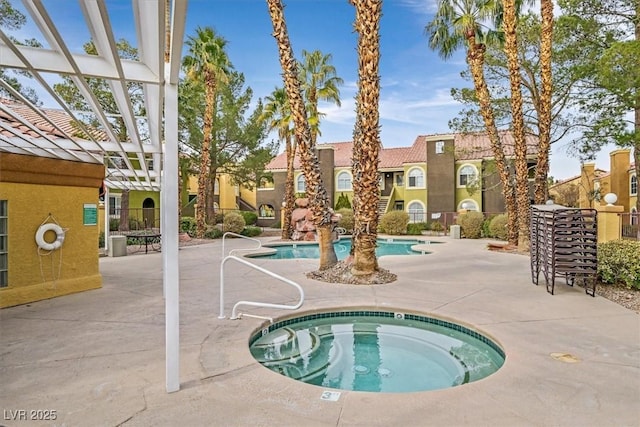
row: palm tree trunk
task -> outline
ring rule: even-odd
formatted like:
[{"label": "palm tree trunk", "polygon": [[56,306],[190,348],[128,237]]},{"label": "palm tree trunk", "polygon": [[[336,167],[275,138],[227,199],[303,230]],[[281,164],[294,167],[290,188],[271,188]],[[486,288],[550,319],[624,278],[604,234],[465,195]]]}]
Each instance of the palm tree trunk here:
[{"label": "palm tree trunk", "polygon": [[540,48],[541,84],[540,103],[538,111],[539,129],[539,140],[535,179],[535,186],[534,199],[536,204],[543,204],[548,197],[548,183],[547,179],[549,167],[549,154],[551,142],[551,123],[552,87],[552,47],[553,25],[553,0],[541,0],[541,15],[542,19]]},{"label": "palm tree trunk", "polygon": [[518,247],[522,250],[527,250],[529,243],[529,229],[530,203],[528,179],[527,154],[523,112],[523,103],[521,89],[521,77],[518,57],[517,34],[517,22],[516,9],[514,0],[503,1],[504,11],[503,27],[505,35],[505,45],[504,49],[507,60],[510,78],[512,122],[515,147],[514,146],[515,164],[515,182],[516,200],[518,212]]},{"label": "palm tree trunk", "polygon": [[285,184],[285,194],[284,203],[285,201],[282,229],[282,234],[281,238],[284,240],[290,240],[292,235],[291,215],[294,207],[295,200],[294,177],[294,164],[296,148],[295,144],[292,143],[291,139],[291,135],[287,135],[285,143],[286,145],[287,167],[287,172]]},{"label": "palm tree trunk", "polygon": [[470,46],[468,50],[467,58],[480,108],[487,134],[489,138],[495,159],[496,167],[498,171],[502,185],[502,189],[508,221],[508,242],[515,245],[518,243],[518,216],[515,195],[513,185],[512,175],[509,169],[503,146],[498,132],[492,107],[490,94],[485,80],[483,67],[484,63],[485,46],[480,44],[476,44],[473,36],[470,40]]},{"label": "palm tree trunk", "polygon": [[198,193],[197,200],[198,208],[196,212],[196,237],[200,239],[204,238],[206,230],[206,210],[207,204],[206,191],[209,179],[211,135],[212,131],[216,84],[215,79],[211,76],[207,75],[205,78],[205,111],[204,118],[200,168],[198,179]]},{"label": "palm tree trunk", "polygon": [[331,221],[332,214],[327,193],[322,181],[318,159],[311,145],[311,135],[297,69],[297,62],[294,57],[285,22],[282,3],[280,0],[267,0],[268,7],[274,30],[273,35],[277,42],[281,67],[283,71],[283,79],[290,105],[296,140],[299,145],[300,158],[306,183],[306,192],[309,199],[309,206],[318,235],[320,250],[320,270],[328,269],[337,263],[337,258],[332,243],[332,233],[333,225]]},{"label": "palm tree trunk", "polygon": [[356,99],[356,121],[354,133],[352,168],[354,176],[353,187],[354,228],[353,235],[353,249],[354,259],[351,271],[353,275],[370,275],[379,269],[375,252],[377,237],[379,193],[379,178],[378,165],[380,145],[379,128],[379,98],[380,94],[379,73],[380,52],[379,43],[379,30],[382,7],[382,0],[350,0],[356,9],[355,29],[358,33],[359,89]]}]

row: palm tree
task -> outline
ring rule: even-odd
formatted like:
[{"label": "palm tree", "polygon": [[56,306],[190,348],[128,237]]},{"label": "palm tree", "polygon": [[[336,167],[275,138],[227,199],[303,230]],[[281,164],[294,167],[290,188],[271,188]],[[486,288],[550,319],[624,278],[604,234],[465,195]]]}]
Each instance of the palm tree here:
[{"label": "palm tree", "polygon": [[319,100],[332,102],[341,107],[339,86],[343,84],[343,79],[337,76],[336,70],[334,66],[330,64],[332,58],[331,54],[324,55],[318,50],[311,52],[304,50],[302,52],[303,60],[300,66],[300,79],[307,103],[308,118],[311,130],[311,147],[315,147],[319,130],[320,116],[322,115],[318,110],[318,104]]},{"label": "palm tree", "polygon": [[286,92],[284,88],[275,88],[271,95],[267,96],[262,116],[262,119],[267,121],[267,127],[269,131],[277,130],[279,139],[285,142],[285,147],[287,162],[287,171],[285,185],[284,211],[282,229],[282,239],[287,240],[291,239],[292,232],[291,219],[291,214],[293,210],[295,200],[294,177],[294,162],[296,151],[296,146],[291,125],[291,112]]},{"label": "palm tree", "polygon": [[536,165],[535,186],[534,198],[536,204],[541,204],[546,201],[548,194],[548,182],[547,177],[549,169],[549,154],[551,143],[552,99],[552,49],[553,27],[553,0],[541,0],[540,4],[541,12],[540,66],[541,68],[540,74],[541,80],[540,103],[538,114],[539,128],[539,138],[538,153]]},{"label": "palm tree", "polygon": [[200,82],[204,85],[205,93],[205,110],[203,128],[203,136],[198,184],[196,220],[196,238],[203,238],[206,230],[206,208],[207,204],[206,193],[207,187],[210,183],[209,175],[211,162],[210,155],[212,132],[217,85],[226,81],[231,65],[225,50],[226,40],[216,34],[212,28],[208,27],[203,28],[197,27],[195,36],[190,36],[186,43],[189,49],[188,55],[183,58],[183,66],[186,72],[187,79]]},{"label": "palm tree", "polygon": [[481,113],[490,142],[495,159],[495,163],[500,177],[508,220],[508,241],[513,244],[517,244],[518,240],[517,212],[515,200],[515,195],[508,163],[495,121],[495,116],[491,104],[491,96],[484,75],[484,67],[486,47],[486,43],[497,43],[500,39],[500,34],[483,26],[482,22],[496,16],[498,12],[498,6],[495,1],[473,0],[441,0],[434,18],[426,27],[425,31],[429,38],[430,48],[437,51],[445,59],[449,59],[458,48],[465,47],[467,61],[472,78]]},{"label": "palm tree", "polygon": [[353,181],[353,204],[354,214],[353,251],[354,259],[351,271],[353,275],[368,275],[378,270],[378,264],[375,252],[377,239],[379,192],[379,180],[378,165],[380,145],[379,126],[379,106],[380,86],[379,67],[380,57],[379,34],[380,20],[382,13],[382,0],[350,0],[356,10],[355,29],[358,34],[358,43],[357,48],[359,61],[358,76],[359,89],[356,98],[356,120],[355,124],[352,163],[353,174],[359,178]]},{"label": "palm tree", "polygon": [[528,178],[527,151],[523,111],[523,102],[521,88],[522,80],[518,55],[517,34],[518,7],[520,3],[518,0],[505,0],[501,3],[503,7],[502,26],[505,40],[504,47],[509,73],[512,123],[514,139],[515,171],[515,189],[518,212],[518,246],[522,249],[528,248],[529,238],[529,214],[530,204]]},{"label": "palm tree", "polygon": [[306,192],[309,199],[309,206],[318,235],[320,252],[320,270],[326,270],[337,263],[337,259],[333,245],[332,238],[333,225],[331,221],[332,213],[329,203],[329,198],[321,177],[319,161],[311,143],[311,133],[308,120],[299,77],[297,63],[294,57],[287,29],[281,0],[266,0],[274,31],[273,34],[278,46],[280,63],[283,71],[283,79],[289,101],[295,133],[306,183]]}]

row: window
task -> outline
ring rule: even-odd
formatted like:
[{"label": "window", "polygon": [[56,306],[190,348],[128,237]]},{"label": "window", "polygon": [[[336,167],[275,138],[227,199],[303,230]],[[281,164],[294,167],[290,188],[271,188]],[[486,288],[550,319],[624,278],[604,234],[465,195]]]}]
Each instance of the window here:
[{"label": "window", "polygon": [[414,168],[409,171],[408,176],[408,188],[422,188],[425,186],[424,179],[424,174],[421,168]]},{"label": "window", "polygon": [[306,192],[306,184],[305,179],[303,174],[299,174],[296,180],[296,191],[300,193],[302,193]]},{"label": "window", "polygon": [[219,179],[215,179],[214,184],[214,195],[219,195],[220,193],[220,184]]},{"label": "window", "polygon": [[631,225],[638,225],[640,218],[637,211],[635,207],[632,207],[630,211],[630,221]]},{"label": "window", "polygon": [[637,177],[636,175],[632,175],[630,179],[630,193],[633,197],[634,196],[638,194],[638,182]]},{"label": "window", "polygon": [[443,154],[444,152],[444,141],[436,141],[435,146],[435,153],[438,154]]},{"label": "window", "polygon": [[262,218],[275,218],[275,210],[273,206],[268,204],[261,204],[259,208],[259,217]]},{"label": "window", "polygon": [[477,177],[477,169],[472,165],[464,165],[459,169],[458,178],[458,187],[465,187],[469,185],[473,185],[476,181]]},{"label": "window", "polygon": [[351,191],[352,189],[352,178],[350,173],[346,171],[343,171],[338,174],[337,179],[337,188],[338,190],[342,190]]},{"label": "window", "polygon": [[385,176],[384,174],[380,174],[379,179],[379,189],[382,191],[386,190],[385,189]]},{"label": "window", "polygon": [[417,201],[413,201],[409,203],[407,210],[409,215],[409,219],[411,223],[421,222],[425,222],[425,211],[424,206],[421,202]]},{"label": "window", "polygon": [[119,216],[121,208],[121,197],[118,193],[118,195],[110,195],[109,198],[109,215],[112,216]]},{"label": "window", "polygon": [[478,211],[478,205],[475,200],[470,199],[466,199],[461,202],[458,206],[458,210],[462,210],[463,209],[469,211]]},{"label": "window", "polygon": [[396,201],[394,205],[394,210],[404,211],[404,201]]},{"label": "window", "polygon": [[8,200],[0,200],[0,288],[8,287]]},{"label": "window", "polygon": [[403,185],[404,177],[403,173],[395,173],[394,175],[395,181],[395,185],[399,187],[402,187]]}]

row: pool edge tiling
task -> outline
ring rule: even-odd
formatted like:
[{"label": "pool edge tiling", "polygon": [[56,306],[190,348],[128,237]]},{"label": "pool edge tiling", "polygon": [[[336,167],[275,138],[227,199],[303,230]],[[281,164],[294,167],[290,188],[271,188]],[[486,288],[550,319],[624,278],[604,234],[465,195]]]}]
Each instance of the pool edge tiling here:
[{"label": "pool edge tiling", "polygon": [[[496,341],[474,327],[467,327],[458,321],[446,320],[430,314],[404,310],[382,310],[378,308],[348,308],[305,312],[276,319],[271,323],[265,323],[253,331],[248,342],[256,362],[291,379],[318,386],[358,392],[366,391],[402,393],[428,391],[454,387],[471,382],[482,380],[495,374],[506,362],[506,352]],[[355,360],[322,360],[328,353],[318,359],[315,354],[307,353],[302,357],[303,342],[296,344],[297,338],[282,342],[281,333],[286,328],[296,338],[299,330],[305,336],[313,337],[317,328],[326,331],[327,326],[339,327],[343,334],[345,325],[355,326],[347,332],[354,338],[363,334],[355,330],[362,330],[363,324],[355,321],[361,317],[366,325],[375,327],[373,348],[366,350],[369,355],[372,350],[382,355],[384,336],[400,338],[392,347],[385,347],[385,363],[388,367],[394,363],[401,365],[396,371],[406,377],[402,383],[394,379],[395,385],[374,372],[387,368],[377,364],[366,369],[367,373],[372,372],[373,381],[360,388],[355,383],[365,384],[364,381],[345,382],[341,377],[337,383],[328,376],[332,366],[339,370],[352,365],[356,370]],[[428,374],[429,366],[434,365],[437,371],[448,363],[431,350],[437,348],[446,353],[448,358],[462,366],[464,378],[449,376],[455,381],[437,384],[436,371]],[[412,354],[420,355],[416,362],[418,366],[406,367],[404,359],[401,363],[390,354],[408,351]],[[313,361],[323,363],[326,369],[322,374],[314,371],[303,374]],[[462,349],[457,345],[468,346],[463,356],[453,349]],[[333,333],[328,333],[329,345],[335,346]],[[355,340],[351,351],[360,352]],[[292,351],[289,356],[282,356],[281,351]],[[297,347],[301,357],[293,357]],[[424,377],[421,382],[413,380],[420,376]],[[304,367],[296,367],[297,362],[302,362]],[[293,376],[289,374],[292,368],[297,373]],[[486,359],[484,364],[479,361],[478,357]],[[322,383],[317,382],[318,374],[322,378]],[[273,354],[278,354],[280,359],[273,359]],[[335,318],[335,323],[325,323]],[[453,345],[448,349],[447,344]]]}]

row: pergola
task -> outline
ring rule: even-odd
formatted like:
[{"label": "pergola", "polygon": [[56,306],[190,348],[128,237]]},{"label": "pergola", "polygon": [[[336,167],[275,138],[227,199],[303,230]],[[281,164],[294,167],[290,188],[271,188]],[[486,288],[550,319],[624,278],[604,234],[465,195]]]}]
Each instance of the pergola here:
[{"label": "pergola", "polygon": [[[31,131],[27,134],[15,131],[15,127],[0,123],[0,151],[76,161],[106,164],[105,184],[109,189],[161,191],[161,221],[163,252],[163,282],[166,322],[166,388],[169,393],[179,390],[179,315],[178,234],[178,83],[188,0],[132,0],[133,20],[136,30],[139,60],[126,60],[119,57],[111,20],[105,0],[78,0],[87,27],[98,55],[71,52],[69,40],[64,39],[42,0],[22,0],[25,8],[45,39],[47,48],[35,48],[14,43],[6,33],[0,29],[0,67],[28,72],[36,83],[68,114],[78,123],[85,138],[79,139],[48,118],[41,110],[0,78],[0,85],[32,113],[47,122],[59,137],[54,137],[31,124],[24,115],[1,103],[1,111]],[[119,140],[110,122],[113,112],[105,112],[87,82],[87,78],[100,78],[107,82],[129,136],[127,141]],[[73,111],[55,92],[46,78],[48,74],[64,75],[71,79],[91,110],[84,112]],[[137,82],[142,86],[145,117],[135,116],[127,83]],[[99,137],[94,129],[83,127],[81,118],[85,114],[91,114],[99,123]],[[65,2],[63,7],[75,7],[71,2]]]}]

